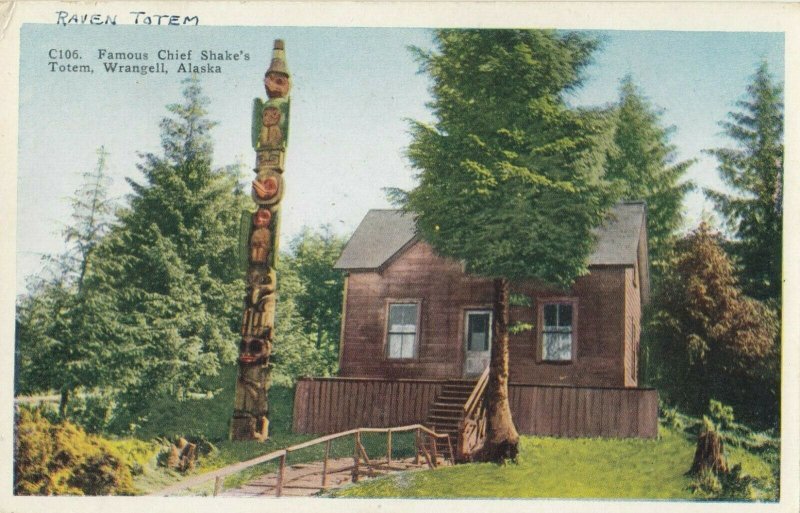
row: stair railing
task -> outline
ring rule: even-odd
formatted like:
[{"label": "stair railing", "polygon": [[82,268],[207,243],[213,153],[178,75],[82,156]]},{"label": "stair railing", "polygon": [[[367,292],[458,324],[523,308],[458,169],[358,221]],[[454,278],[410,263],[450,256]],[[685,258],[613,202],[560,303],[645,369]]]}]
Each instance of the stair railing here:
[{"label": "stair railing", "polygon": [[473,451],[482,445],[486,435],[486,419],[485,392],[489,376],[490,369],[488,365],[479,378],[469,397],[463,407],[462,419],[459,431],[457,446],[457,458],[461,461],[466,461],[470,459]]}]

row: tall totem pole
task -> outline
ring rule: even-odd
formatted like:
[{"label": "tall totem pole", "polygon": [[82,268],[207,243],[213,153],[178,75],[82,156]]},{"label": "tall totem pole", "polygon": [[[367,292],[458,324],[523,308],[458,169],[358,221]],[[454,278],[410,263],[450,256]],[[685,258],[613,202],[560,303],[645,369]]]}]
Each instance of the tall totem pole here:
[{"label": "tall totem pole", "polygon": [[252,197],[258,208],[250,220],[247,241],[248,264],[239,356],[239,369],[236,387],[235,402],[230,434],[232,440],[264,440],[268,438],[268,405],[267,396],[271,381],[271,369],[270,356],[273,348],[276,299],[276,269],[278,257],[280,202],[283,195],[283,178],[286,143],[288,134],[290,77],[287,69],[283,40],[275,40],[271,62],[264,79],[267,101],[255,98],[253,108],[252,143],[256,153],[256,177],[252,183]]}]

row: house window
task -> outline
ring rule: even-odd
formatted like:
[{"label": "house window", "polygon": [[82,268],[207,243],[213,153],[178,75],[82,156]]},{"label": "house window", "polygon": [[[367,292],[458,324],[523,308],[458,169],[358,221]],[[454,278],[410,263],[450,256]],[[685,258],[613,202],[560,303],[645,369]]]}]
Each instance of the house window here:
[{"label": "house window", "polygon": [[573,302],[553,302],[541,304],[541,328],[541,347],[540,357],[542,361],[572,361],[575,340],[574,323],[575,306]]},{"label": "house window", "polygon": [[389,305],[387,337],[388,354],[389,358],[414,358],[417,336],[418,312],[418,304],[414,303],[394,303]]},{"label": "house window", "polygon": [[471,311],[467,313],[467,324],[466,328],[467,348],[468,351],[489,351],[490,347],[491,331],[491,312],[487,311]]}]

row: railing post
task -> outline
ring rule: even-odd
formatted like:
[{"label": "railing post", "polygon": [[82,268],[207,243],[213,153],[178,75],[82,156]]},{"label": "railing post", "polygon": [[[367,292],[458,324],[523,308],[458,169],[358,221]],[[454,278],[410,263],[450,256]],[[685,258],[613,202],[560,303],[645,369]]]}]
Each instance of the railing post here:
[{"label": "railing post", "polygon": [[322,481],[321,486],[323,490],[327,487],[327,472],[328,460],[330,451],[331,443],[331,439],[326,441],[325,453],[323,462],[322,477]]},{"label": "railing post", "polygon": [[438,466],[438,457],[437,452],[438,440],[435,436],[431,435],[429,435],[429,440],[431,441],[432,445],[432,458],[434,467]]},{"label": "railing post", "polygon": [[415,466],[420,464],[420,449],[421,451],[420,442],[420,430],[421,429],[417,428],[415,434],[415,444],[416,448],[414,462]]},{"label": "railing post", "polygon": [[392,430],[388,428],[387,435],[387,466],[391,465],[392,457]]},{"label": "railing post", "polygon": [[354,453],[353,451],[354,466],[352,472],[352,482],[358,482],[359,476],[359,462],[360,456],[359,452],[360,442],[360,431],[357,430],[354,436]]},{"label": "railing post", "polygon": [[279,470],[277,478],[276,487],[276,497],[280,497],[282,493],[283,482],[284,480],[285,466],[287,453],[285,452],[280,456],[279,465]]},{"label": "railing post", "polygon": [[218,476],[215,478],[215,482],[213,496],[217,497],[222,490],[222,488],[224,479],[222,476]]},{"label": "railing post", "polygon": [[448,434],[447,436],[447,440],[449,452],[450,454],[451,464],[455,465],[455,460],[450,435]]}]

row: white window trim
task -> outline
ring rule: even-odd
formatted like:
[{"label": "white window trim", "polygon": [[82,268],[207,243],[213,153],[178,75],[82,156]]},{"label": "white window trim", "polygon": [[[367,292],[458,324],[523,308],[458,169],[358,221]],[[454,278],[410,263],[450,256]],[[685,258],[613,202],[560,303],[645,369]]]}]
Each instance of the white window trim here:
[{"label": "white window trim", "polygon": [[[392,298],[385,301],[384,318],[384,322],[383,353],[386,360],[394,362],[398,362],[416,360],[419,354],[419,348],[421,329],[421,322],[422,300],[418,298],[402,298],[396,299]],[[390,357],[389,339],[390,333],[389,329],[390,311],[392,305],[409,305],[414,304],[417,308],[415,324],[415,334],[412,355],[411,357]]]},{"label": "white window trim", "polygon": [[[561,365],[567,365],[575,363],[577,356],[577,348],[579,339],[578,318],[579,320],[578,299],[575,297],[547,297],[536,299],[536,316],[537,322],[536,331],[535,358],[538,363]],[[572,306],[572,329],[571,352],[570,359],[566,360],[557,360],[545,359],[543,354],[544,340],[544,306],[552,304],[568,304]]]}]

